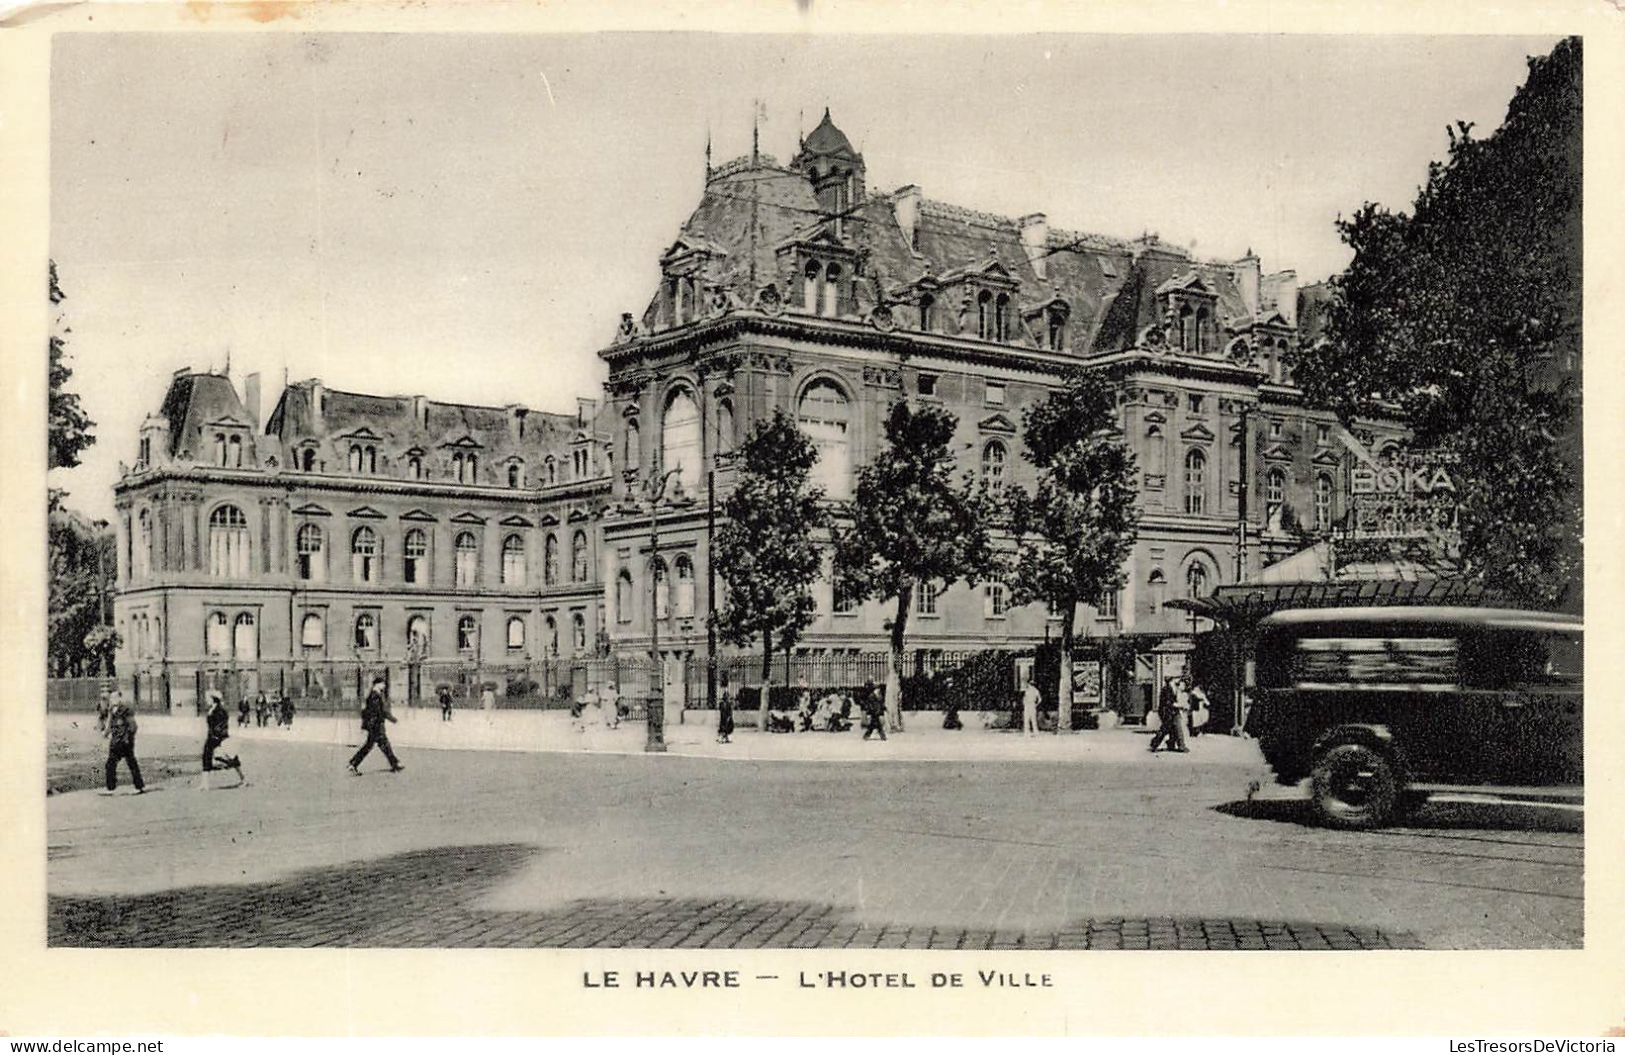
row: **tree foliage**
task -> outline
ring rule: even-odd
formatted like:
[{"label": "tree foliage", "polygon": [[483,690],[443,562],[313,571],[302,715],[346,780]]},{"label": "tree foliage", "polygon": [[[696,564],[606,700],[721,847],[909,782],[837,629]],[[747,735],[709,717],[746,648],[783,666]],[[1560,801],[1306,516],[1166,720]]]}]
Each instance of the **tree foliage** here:
[{"label": "tree foliage", "polygon": [[850,525],[836,534],[835,588],[853,602],[875,599],[894,602],[895,612],[888,625],[891,657],[886,686],[887,707],[893,727],[901,728],[901,662],[910,604],[919,588],[943,589],[958,580],[978,581],[994,566],[988,529],[996,508],[970,481],[954,482],[955,456],[952,446],[958,419],[945,409],[929,406],[914,409],[904,400],[891,407],[884,428],[885,445],[877,457],[859,471]]},{"label": "tree foliage", "polygon": [[742,647],[761,639],[764,654],[763,677],[767,682],[775,643],[788,652],[813,620],[817,606],[810,589],[821,571],[822,555],[817,539],[827,524],[821,489],[809,486],[809,474],[818,457],[813,443],[780,408],[770,418],[758,421],[740,450],[742,462],[739,481],[724,505],[726,520],[717,533],[714,560],[725,587],[725,601],[717,617],[717,632],[726,642]]},{"label": "tree foliage", "polygon": [[1432,165],[1409,214],[1368,202],[1338,226],[1355,257],[1345,272],[1333,279],[1326,341],[1301,353],[1294,374],[1310,399],[1335,408],[1345,420],[1398,407],[1414,430],[1416,446],[1460,454],[1462,555],[1467,574],[1531,603],[1557,603],[1574,578],[1579,560],[1578,398],[1567,363],[1578,358],[1581,316],[1581,42],[1571,37],[1546,56],[1529,60],[1529,78],[1512,99],[1505,123],[1491,137],[1478,138],[1467,123],[1451,129],[1448,158]]},{"label": "tree foliage", "polygon": [[1122,586],[1125,564],[1137,535],[1139,519],[1134,456],[1116,428],[1115,391],[1098,373],[1075,368],[1066,374],[1063,387],[1041,402],[1028,407],[1023,415],[1024,455],[1039,471],[1034,491],[1012,486],[1009,493],[1010,522],[1018,547],[1008,572],[1013,604],[1044,602],[1060,613],[1062,630],[1058,730],[1070,728],[1072,697],[1071,658],[1077,605],[1099,606],[1104,598]]},{"label": "tree foliage", "polygon": [[[78,395],[67,391],[66,386],[73,372],[67,363],[65,335],[71,331],[61,326],[60,317],[49,341],[48,464],[48,468],[68,468],[78,465],[80,453],[94,442],[93,423],[81,406]],[[56,266],[53,260],[49,265],[49,294],[52,305],[58,305],[65,299],[58,282]]]},{"label": "tree foliage", "polygon": [[105,621],[113,593],[116,557],[114,536],[105,523],[93,523],[76,513],[59,507],[48,516],[48,608],[47,649],[48,669],[56,676],[84,675],[113,672],[113,654],[119,643],[118,636]]}]

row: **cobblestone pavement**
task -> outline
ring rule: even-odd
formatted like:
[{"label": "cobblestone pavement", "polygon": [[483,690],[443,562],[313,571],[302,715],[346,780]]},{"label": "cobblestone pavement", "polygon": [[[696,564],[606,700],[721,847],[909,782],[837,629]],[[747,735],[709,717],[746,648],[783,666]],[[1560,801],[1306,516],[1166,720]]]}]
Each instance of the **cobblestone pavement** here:
[{"label": "cobblestone pavement", "polygon": [[[402,753],[407,771],[392,775],[370,760],[360,780],[344,773],[344,745],[244,741],[247,788],[195,791],[195,775],[154,785],[155,795],[106,797],[87,790],[49,798],[49,941],[56,945],[203,945],[1152,948],[1578,947],[1582,937],[1583,838],[1577,816],[1473,805],[1428,806],[1409,827],[1355,834],[1310,827],[1298,802],[1247,800],[1258,766],[1218,752],[1149,757],[1134,734],[1112,733],[1089,763],[940,761],[800,762],[642,756],[423,751]],[[156,757],[186,753],[184,741],[153,737],[145,749]]]}]

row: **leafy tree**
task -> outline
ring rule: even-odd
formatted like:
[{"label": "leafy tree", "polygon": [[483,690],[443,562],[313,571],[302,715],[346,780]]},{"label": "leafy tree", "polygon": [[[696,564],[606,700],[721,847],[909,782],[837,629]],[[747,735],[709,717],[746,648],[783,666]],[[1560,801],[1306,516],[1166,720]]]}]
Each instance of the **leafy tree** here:
[{"label": "leafy tree", "polygon": [[[78,395],[66,391],[66,385],[73,373],[66,360],[65,334],[72,331],[60,326],[60,317],[58,322],[61,332],[53,332],[49,339],[48,468],[68,468],[78,465],[80,453],[96,441],[91,431],[95,425],[81,407]],[[53,305],[60,304],[64,297],[58,282],[55,262],[49,264],[49,295]]]},{"label": "leafy tree", "polygon": [[1029,406],[1023,414],[1024,456],[1039,470],[1035,491],[1011,487],[1009,502],[1017,549],[1009,574],[1013,604],[1048,602],[1061,617],[1058,732],[1070,729],[1072,706],[1072,653],[1077,605],[1099,606],[1103,598],[1123,585],[1124,567],[1136,537],[1139,518],[1134,456],[1116,429],[1115,391],[1097,372],[1074,368],[1064,377],[1064,386],[1040,403]]},{"label": "leafy tree", "polygon": [[757,422],[740,450],[742,465],[738,483],[724,505],[725,521],[717,533],[714,560],[725,587],[725,602],[716,617],[719,637],[741,648],[760,638],[763,650],[762,721],[765,729],[767,693],[775,644],[788,654],[815,617],[816,603],[810,588],[821,571],[822,555],[817,539],[827,525],[821,489],[809,486],[809,474],[818,457],[815,446],[780,408],[771,417]]},{"label": "leafy tree", "polygon": [[890,652],[886,683],[886,706],[892,728],[901,729],[902,656],[911,602],[918,588],[943,588],[960,579],[976,582],[994,566],[987,526],[995,510],[992,501],[968,483],[954,484],[955,457],[951,446],[958,419],[948,411],[929,406],[914,410],[903,400],[892,406],[885,424],[886,446],[874,461],[859,471],[850,526],[836,534],[836,589],[851,601],[891,600],[896,608],[888,624]]},{"label": "leafy tree", "polygon": [[48,516],[48,607],[47,648],[48,670],[58,677],[112,672],[112,655],[117,646],[117,635],[106,624],[106,610],[113,592],[116,554],[113,535],[104,522],[92,523],[75,512],[59,508]]},{"label": "leafy tree", "polygon": [[1581,315],[1581,41],[1570,37],[1547,56],[1530,59],[1528,80],[1513,97],[1503,126],[1488,138],[1475,137],[1468,123],[1452,128],[1447,160],[1433,163],[1409,214],[1367,202],[1338,228],[1355,255],[1347,270],[1333,279],[1326,342],[1300,353],[1294,373],[1310,400],[1334,407],[1345,420],[1398,406],[1415,432],[1415,446],[1457,453],[1462,561],[1467,575],[1530,603],[1575,602],[1580,527],[1577,369]]}]

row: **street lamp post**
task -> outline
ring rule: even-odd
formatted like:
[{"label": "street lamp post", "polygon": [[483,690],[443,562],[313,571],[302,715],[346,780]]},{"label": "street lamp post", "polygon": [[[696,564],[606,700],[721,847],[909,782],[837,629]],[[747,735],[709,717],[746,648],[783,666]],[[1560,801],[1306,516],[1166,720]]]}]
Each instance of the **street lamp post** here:
[{"label": "street lamp post", "polygon": [[[658,511],[669,480],[682,472],[679,466],[652,478],[645,485],[649,516],[650,587],[648,612],[650,627],[650,654],[651,658],[650,695],[646,708],[647,712],[645,752],[656,753],[667,751],[664,735],[664,682],[659,647],[659,622],[657,610],[659,585],[656,567],[658,540]],[[636,469],[627,471],[628,480],[636,477]]]},{"label": "street lamp post", "polygon": [[730,467],[737,456],[737,452],[717,452],[713,457],[713,464],[707,475],[707,680],[707,707],[714,711],[717,707],[717,685],[716,582],[714,541],[716,530],[716,466]]}]

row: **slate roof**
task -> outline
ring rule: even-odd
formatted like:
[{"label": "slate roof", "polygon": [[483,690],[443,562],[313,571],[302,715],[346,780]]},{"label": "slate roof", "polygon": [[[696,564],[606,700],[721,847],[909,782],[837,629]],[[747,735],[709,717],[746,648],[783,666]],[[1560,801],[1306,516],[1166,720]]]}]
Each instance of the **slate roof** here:
[{"label": "slate roof", "polygon": [[175,375],[167,392],[159,413],[168,425],[168,452],[170,456],[183,458],[201,454],[206,446],[199,441],[205,427],[225,420],[229,420],[248,429],[251,437],[253,423],[228,376],[204,372],[184,371]]}]

